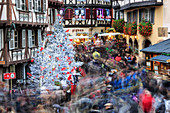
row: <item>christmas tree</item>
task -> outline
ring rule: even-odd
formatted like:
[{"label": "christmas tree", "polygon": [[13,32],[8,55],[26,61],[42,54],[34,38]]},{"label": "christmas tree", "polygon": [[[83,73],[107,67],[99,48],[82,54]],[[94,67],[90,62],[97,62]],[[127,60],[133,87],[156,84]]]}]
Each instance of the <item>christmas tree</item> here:
[{"label": "christmas tree", "polygon": [[[74,48],[72,44],[72,39],[69,39],[69,37],[67,35],[68,30],[65,31],[63,28],[62,21],[60,15],[57,15],[57,18],[55,23],[53,27],[54,27],[54,29],[53,34],[47,34],[47,37],[48,43],[46,43],[45,48],[41,47],[39,47],[39,51],[37,51],[37,57],[33,58],[34,60],[33,64],[31,64],[30,68],[32,77],[29,77],[31,81],[37,85],[39,84],[40,87],[45,86],[43,87],[48,87],[55,86],[56,81],[57,82],[59,82],[64,86],[66,83],[67,85],[67,77],[73,74],[80,75],[80,73],[76,73],[76,69],[84,63],[80,62],[75,62],[74,57],[75,53],[73,50]],[[66,82],[60,82],[61,80]]]}]

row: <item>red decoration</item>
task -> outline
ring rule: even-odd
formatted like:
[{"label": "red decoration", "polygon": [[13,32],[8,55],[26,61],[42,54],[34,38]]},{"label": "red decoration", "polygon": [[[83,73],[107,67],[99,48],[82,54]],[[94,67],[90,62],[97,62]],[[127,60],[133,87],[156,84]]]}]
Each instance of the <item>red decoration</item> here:
[{"label": "red decoration", "polygon": [[49,36],[49,34],[46,35]]},{"label": "red decoration", "polygon": [[67,74],[70,74],[70,72],[67,72]]},{"label": "red decoration", "polygon": [[66,32],[69,32],[69,29],[67,29]]},{"label": "red decoration", "polygon": [[66,37],[65,39],[67,39]]},{"label": "red decoration", "polygon": [[72,62],[73,61],[69,61],[69,66]]},{"label": "red decoration", "polygon": [[48,57],[51,58],[51,56]]},{"label": "red decoration", "polygon": [[44,67],[40,66],[42,72],[45,68],[47,67]]},{"label": "red decoration", "polygon": [[56,37],[55,34],[54,37]]},{"label": "red decoration", "polygon": [[33,77],[34,79],[36,78],[34,77]]},{"label": "red decoration", "polygon": [[69,60],[71,58],[69,57],[66,59]]},{"label": "red decoration", "polygon": [[41,47],[40,50],[41,51],[45,48]]},{"label": "red decoration", "polygon": [[50,74],[52,73],[50,72],[49,72]]},{"label": "red decoration", "polygon": [[59,46],[62,47],[62,45]]},{"label": "red decoration", "polygon": [[51,80],[54,81],[54,79]]},{"label": "red decoration", "polygon": [[31,62],[34,62],[34,59],[32,57]]},{"label": "red decoration", "polygon": [[28,74],[30,78],[32,76],[32,74],[27,72],[27,76]]},{"label": "red decoration", "polygon": [[59,65],[60,67],[60,64]]},{"label": "red decoration", "polygon": [[58,74],[55,76],[58,77]]},{"label": "red decoration", "polygon": [[39,51],[36,52],[39,53]]},{"label": "red decoration", "polygon": [[44,78],[44,76],[40,76],[40,78]]},{"label": "red decoration", "polygon": [[71,41],[73,41],[73,39],[68,39]]},{"label": "red decoration", "polygon": [[64,52],[64,49],[63,50]]},{"label": "red decoration", "polygon": [[57,16],[62,16],[59,14],[57,14]]},{"label": "red decoration", "polygon": [[64,67],[60,70],[63,71],[67,68]]},{"label": "red decoration", "polygon": [[73,69],[70,71],[73,72],[75,70]]},{"label": "red decoration", "polygon": [[55,68],[53,68],[52,71],[55,71]]},{"label": "red decoration", "polygon": [[61,21],[58,22],[61,23]]}]

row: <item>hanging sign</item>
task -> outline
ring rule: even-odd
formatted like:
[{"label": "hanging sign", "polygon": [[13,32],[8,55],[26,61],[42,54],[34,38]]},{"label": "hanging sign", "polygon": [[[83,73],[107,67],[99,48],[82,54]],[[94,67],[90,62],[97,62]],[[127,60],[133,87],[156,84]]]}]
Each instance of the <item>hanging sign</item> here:
[{"label": "hanging sign", "polygon": [[104,13],[103,10],[104,9],[99,8],[98,7],[96,11],[97,19],[98,20],[104,20],[104,14],[102,13]]},{"label": "hanging sign", "polygon": [[106,13],[106,16],[105,20],[107,21],[111,21],[110,10],[111,9],[105,9]]},{"label": "hanging sign", "polygon": [[81,21],[81,20],[85,20],[86,19],[85,16],[86,12],[85,14],[85,9],[83,8],[75,8],[75,16],[76,20]]},{"label": "hanging sign", "polygon": [[15,79],[16,77],[16,73],[14,72],[12,73],[4,73],[4,79],[6,80],[11,79]]}]

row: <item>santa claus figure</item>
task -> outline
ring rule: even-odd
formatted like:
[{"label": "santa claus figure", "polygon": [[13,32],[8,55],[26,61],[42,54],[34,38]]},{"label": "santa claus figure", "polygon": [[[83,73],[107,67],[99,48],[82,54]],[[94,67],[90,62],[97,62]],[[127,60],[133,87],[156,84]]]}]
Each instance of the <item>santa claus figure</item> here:
[{"label": "santa claus figure", "polygon": [[70,74],[68,78],[69,82],[70,80],[71,86],[71,94],[74,95],[76,90],[77,76],[75,72],[74,71],[73,75]]}]

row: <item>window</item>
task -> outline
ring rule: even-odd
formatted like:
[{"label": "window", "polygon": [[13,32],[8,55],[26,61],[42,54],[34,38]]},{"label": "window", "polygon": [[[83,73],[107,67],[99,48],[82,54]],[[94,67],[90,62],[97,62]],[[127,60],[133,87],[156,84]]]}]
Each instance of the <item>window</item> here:
[{"label": "window", "polygon": [[38,44],[42,43],[41,42],[41,29],[38,29]]},{"label": "window", "polygon": [[26,30],[22,30],[22,47],[25,47],[26,45]]},{"label": "window", "polygon": [[32,47],[32,30],[28,30],[28,46],[31,47]]},{"label": "window", "polygon": [[18,0],[16,1],[17,9],[22,10],[26,10],[26,4],[25,0]]},{"label": "window", "polygon": [[155,10],[155,8],[149,8],[147,9],[140,9],[139,12],[139,23],[143,18],[145,21],[149,21],[153,24],[154,24]]},{"label": "window", "polygon": [[32,0],[28,0],[28,6],[29,4],[28,8],[29,6],[29,11],[32,11]]},{"label": "window", "polygon": [[122,11],[120,13],[120,19],[123,19],[124,17],[124,15]]},{"label": "window", "polygon": [[35,45],[35,32],[36,31],[32,30],[32,47],[36,46]]},{"label": "window", "polygon": [[131,12],[128,12],[127,15],[127,23],[131,22]]},{"label": "window", "polygon": [[11,36],[11,40],[9,42],[9,49],[13,49],[18,48],[18,31],[12,31]]},{"label": "window", "polygon": [[35,4],[34,8],[35,6],[34,10],[37,12],[41,12],[41,0],[35,0]]},{"label": "window", "polygon": [[46,0],[43,0],[43,12],[46,12]]},{"label": "window", "polygon": [[3,35],[3,31],[4,30],[0,29],[0,50],[2,49],[3,41],[2,43]]},{"label": "window", "polygon": [[53,11],[51,7],[50,11],[51,15],[50,19],[51,17],[51,24],[53,24]]},{"label": "window", "polygon": [[133,22],[136,22],[137,25],[137,11],[133,11]]}]

